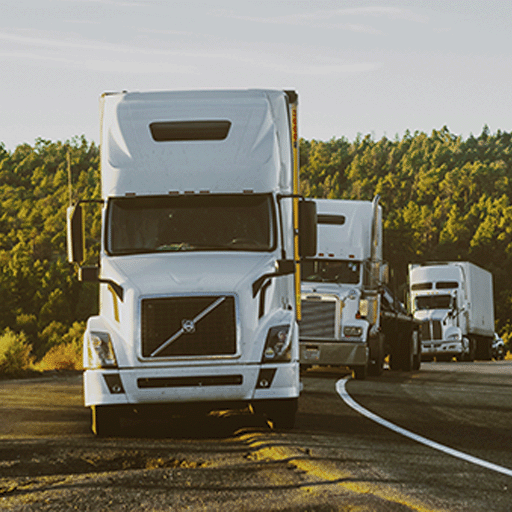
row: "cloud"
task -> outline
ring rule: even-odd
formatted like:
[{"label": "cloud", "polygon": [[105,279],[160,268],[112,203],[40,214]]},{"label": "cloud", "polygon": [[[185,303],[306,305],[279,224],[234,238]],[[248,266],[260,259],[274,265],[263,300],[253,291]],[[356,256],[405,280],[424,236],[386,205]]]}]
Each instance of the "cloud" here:
[{"label": "cloud", "polygon": [[[259,23],[278,24],[320,26],[341,26],[349,30],[361,31],[362,24],[346,24],[340,25],[332,18],[361,17],[386,17],[390,19],[399,19],[413,22],[422,23],[428,22],[428,17],[420,15],[409,9],[380,6],[370,6],[364,7],[333,9],[313,11],[288,15],[264,17],[257,17],[245,15],[239,15],[229,11],[218,11],[211,13],[220,17],[226,17]],[[365,30],[371,30],[370,27]],[[323,22],[327,20],[327,24]]]},{"label": "cloud", "polygon": [[[211,41],[206,44],[167,49],[165,45],[158,43],[157,47],[144,44],[126,44],[103,42],[50,32],[0,31],[0,58],[20,61],[24,59],[34,62],[38,61],[61,67],[107,73],[125,73],[143,75],[167,73],[196,76],[214,76],[221,68],[226,73],[233,73],[239,76],[251,75],[257,71],[259,75],[284,76],[325,76],[350,73],[365,73],[380,68],[382,64],[366,59],[341,58],[337,55],[315,51],[308,47],[300,50],[294,45],[268,45],[262,43],[256,47],[251,44],[239,44],[235,49],[229,41],[212,46]],[[295,54],[296,58],[289,60],[289,54]],[[364,30],[364,27],[354,27],[354,30]]]},{"label": "cloud", "polygon": [[368,7],[344,8],[335,10],[332,12],[340,16],[363,16],[386,17],[392,19],[400,19],[420,23],[426,23],[430,19],[426,16],[416,14],[415,12],[409,9],[381,6],[366,6]]},{"label": "cloud", "polygon": [[147,7],[147,3],[154,3],[150,1],[140,0],[59,0],[62,2],[72,3],[95,4],[99,4],[108,5],[116,7]]}]

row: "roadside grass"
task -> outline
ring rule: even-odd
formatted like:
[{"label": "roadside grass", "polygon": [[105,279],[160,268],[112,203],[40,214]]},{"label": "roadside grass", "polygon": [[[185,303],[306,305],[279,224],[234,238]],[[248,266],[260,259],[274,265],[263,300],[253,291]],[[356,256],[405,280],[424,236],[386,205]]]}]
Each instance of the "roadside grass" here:
[{"label": "roadside grass", "polygon": [[82,370],[82,337],[86,326],[82,323],[75,323],[64,335],[54,340],[52,345],[38,361],[33,353],[33,348],[29,341],[27,335],[22,331],[16,332],[7,327],[0,335],[0,379],[26,377],[34,375],[39,375],[43,372],[50,371]]}]

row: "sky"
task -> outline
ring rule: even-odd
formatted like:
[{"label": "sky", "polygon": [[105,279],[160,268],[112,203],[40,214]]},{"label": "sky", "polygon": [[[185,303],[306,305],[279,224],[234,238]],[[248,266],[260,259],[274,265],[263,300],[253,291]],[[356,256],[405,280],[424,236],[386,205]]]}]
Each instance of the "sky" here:
[{"label": "sky", "polygon": [[402,137],[406,131],[429,133],[447,126],[451,133],[464,137],[480,134],[486,124],[491,132],[512,131],[512,2],[508,0],[214,0],[0,0],[0,141],[10,152],[22,143],[34,144],[37,138],[62,142],[81,135],[97,143],[99,138],[99,96],[105,91],[120,91],[259,88],[294,89],[299,93],[299,135],[307,139],[326,140],[343,137],[351,141],[359,135],[371,135],[374,139]]}]

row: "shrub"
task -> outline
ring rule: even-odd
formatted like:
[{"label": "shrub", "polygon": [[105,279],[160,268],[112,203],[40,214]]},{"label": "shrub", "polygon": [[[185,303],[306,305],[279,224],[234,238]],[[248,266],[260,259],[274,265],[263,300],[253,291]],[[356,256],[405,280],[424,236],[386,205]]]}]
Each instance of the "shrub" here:
[{"label": "shrub", "polygon": [[62,336],[61,342],[52,346],[36,366],[37,370],[80,370],[83,368],[82,361],[82,340],[85,329],[85,322],[75,322],[68,332]]},{"label": "shrub", "polygon": [[33,347],[28,343],[27,338],[24,332],[16,333],[7,327],[0,336],[0,374],[11,376],[15,376],[25,371],[33,368],[34,358],[31,353]]},{"label": "shrub", "polygon": [[70,343],[64,343],[54,346],[47,352],[43,358],[37,365],[37,369],[42,370],[78,370],[82,369],[82,346],[72,342]]}]

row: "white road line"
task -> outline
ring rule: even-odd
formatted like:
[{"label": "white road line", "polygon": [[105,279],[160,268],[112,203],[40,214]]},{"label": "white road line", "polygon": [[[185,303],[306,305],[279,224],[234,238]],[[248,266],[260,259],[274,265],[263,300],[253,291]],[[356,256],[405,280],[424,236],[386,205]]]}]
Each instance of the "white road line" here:
[{"label": "white road line", "polygon": [[348,393],[345,386],[350,377],[346,377],[336,383],[336,391],[347,405],[366,417],[379,424],[391,430],[422,444],[463,460],[483,467],[508,476],[512,476],[512,470],[495,464],[448,447],[404,429],[378,416],[355,402]]}]

